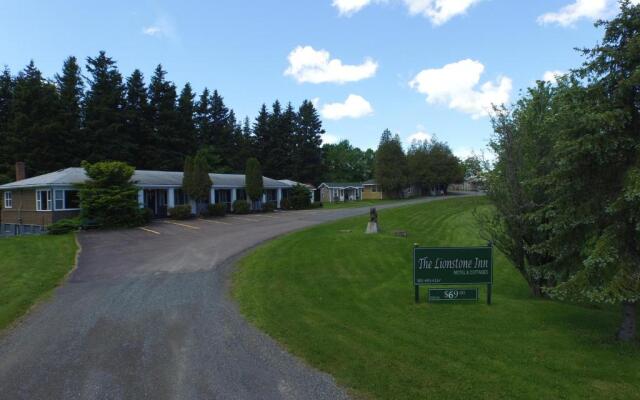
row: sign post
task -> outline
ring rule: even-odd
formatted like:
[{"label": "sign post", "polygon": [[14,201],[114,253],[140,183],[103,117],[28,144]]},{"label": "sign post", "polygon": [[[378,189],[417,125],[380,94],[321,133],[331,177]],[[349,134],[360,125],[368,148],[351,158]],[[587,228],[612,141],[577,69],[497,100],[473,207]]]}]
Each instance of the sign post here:
[{"label": "sign post", "polygon": [[415,302],[419,303],[419,287],[425,285],[487,285],[487,304],[491,304],[491,295],[493,279],[493,249],[491,242],[485,247],[447,248],[422,248],[415,244],[413,257],[414,271]]}]

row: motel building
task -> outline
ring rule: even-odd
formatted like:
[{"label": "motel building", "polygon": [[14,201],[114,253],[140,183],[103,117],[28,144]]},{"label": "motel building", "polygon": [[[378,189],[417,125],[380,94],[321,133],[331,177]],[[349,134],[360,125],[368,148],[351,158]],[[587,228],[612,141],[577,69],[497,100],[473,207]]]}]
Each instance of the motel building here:
[{"label": "motel building", "polygon": [[[38,233],[45,231],[46,227],[62,219],[73,218],[79,215],[80,208],[77,184],[84,183],[87,179],[83,168],[69,168],[30,178],[25,178],[25,167],[23,163],[16,163],[16,181],[0,186],[2,205],[0,216],[0,235],[12,235]],[[182,172],[136,170],[132,179],[138,189],[138,202],[141,208],[145,207],[151,209],[155,218],[168,217],[168,209],[188,203],[192,208],[192,213],[196,213],[196,202],[188,198],[181,188],[183,176]],[[209,200],[211,204],[221,203],[225,205],[228,211],[232,211],[233,202],[237,200],[248,200],[245,185],[245,175],[209,173],[212,183]],[[264,176],[262,202],[273,204],[274,208],[280,208],[281,201],[288,195],[288,191],[294,186],[286,181],[279,181]]]}]

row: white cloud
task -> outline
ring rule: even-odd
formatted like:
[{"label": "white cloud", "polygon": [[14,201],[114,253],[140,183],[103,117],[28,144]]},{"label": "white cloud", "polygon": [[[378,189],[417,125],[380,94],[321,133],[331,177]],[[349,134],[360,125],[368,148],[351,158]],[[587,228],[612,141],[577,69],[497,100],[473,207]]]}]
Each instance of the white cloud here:
[{"label": "white cloud", "polygon": [[557,78],[565,74],[565,72],[564,71],[556,70],[552,70],[550,71],[546,71],[543,76],[543,80],[549,82],[553,84],[557,83]]},{"label": "white cloud", "polygon": [[331,59],[329,51],[323,50],[316,50],[310,46],[298,46],[288,55],[289,67],[285,70],[284,74],[292,77],[299,83],[341,83],[360,81],[374,76],[378,68],[378,64],[370,58],[366,58],[362,64],[356,65],[344,65],[340,59]]},{"label": "white cloud", "polygon": [[425,130],[424,126],[420,125],[419,124],[416,128],[416,132],[412,134],[406,138],[406,142],[409,146],[414,142],[422,142],[426,141],[430,143],[433,138],[433,135],[429,133]]},{"label": "white cloud", "polygon": [[142,32],[144,35],[161,38],[166,38],[174,40],[178,38],[177,37],[175,26],[173,22],[168,16],[162,16],[157,18],[155,22],[151,26],[143,27]]},{"label": "white cloud", "polygon": [[617,7],[617,0],[574,0],[576,1],[563,7],[559,10],[555,12],[550,12],[539,16],[537,20],[539,24],[557,24],[565,27],[574,25],[578,20],[583,19],[596,20],[605,17],[615,11]]},{"label": "white cloud", "polygon": [[[483,0],[402,0],[411,15],[420,15],[428,19],[435,25],[441,25],[457,15],[463,14],[473,5]],[[333,0],[332,5],[338,9],[340,15],[349,16],[360,11],[365,7],[373,3],[383,3],[389,0]]]},{"label": "white cloud", "polygon": [[411,15],[421,15],[430,20],[435,25],[441,25],[457,15],[463,14],[473,5],[482,0],[403,0]]},{"label": "white cloud", "polygon": [[448,64],[439,69],[426,69],[418,73],[414,79],[409,82],[409,86],[419,92],[427,95],[427,103],[432,104],[446,104],[450,108],[469,114],[475,119],[488,115],[491,110],[492,104],[498,105],[508,103],[512,87],[512,80],[507,77],[500,77],[494,82],[489,81],[484,83],[477,88],[485,68],[483,64],[474,60],[467,59],[454,63]]},{"label": "white cloud", "polygon": [[340,15],[348,16],[353,14],[359,11],[363,8],[370,4],[373,0],[333,0],[332,5],[338,9]]},{"label": "white cloud", "polygon": [[329,134],[330,133],[326,133],[322,135],[322,140],[323,144],[336,144],[340,142],[341,140],[337,135]]},{"label": "white cloud", "polygon": [[370,103],[362,97],[358,95],[350,94],[344,103],[333,103],[325,104],[322,108],[321,113],[324,118],[332,120],[337,120],[345,118],[360,118],[373,114],[373,109]]}]

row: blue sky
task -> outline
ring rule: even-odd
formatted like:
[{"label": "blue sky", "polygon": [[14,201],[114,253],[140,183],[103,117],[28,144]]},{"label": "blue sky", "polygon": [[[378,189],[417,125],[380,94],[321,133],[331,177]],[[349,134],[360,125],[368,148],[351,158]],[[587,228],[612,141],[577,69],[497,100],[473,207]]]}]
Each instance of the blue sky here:
[{"label": "blue sky", "polygon": [[519,92],[550,71],[565,71],[582,61],[573,48],[594,45],[602,34],[592,22],[615,12],[616,0],[410,0],[148,1],[0,1],[0,65],[7,64],[15,74],[33,59],[46,76],[53,77],[69,54],[82,59],[104,50],[115,59],[125,77],[138,67],[149,77],[159,62],[168,70],[168,78],[180,86],[189,81],[199,93],[205,86],[218,89],[238,116],[254,118],[262,102],[270,104],[276,99],[297,105],[304,99],[314,99],[322,113],[327,140],[348,139],[358,147],[375,147],[382,130],[389,127],[408,143],[411,136],[435,135],[448,142],[456,154],[465,155],[472,149],[484,149],[492,130],[485,110],[492,101],[515,101]]}]

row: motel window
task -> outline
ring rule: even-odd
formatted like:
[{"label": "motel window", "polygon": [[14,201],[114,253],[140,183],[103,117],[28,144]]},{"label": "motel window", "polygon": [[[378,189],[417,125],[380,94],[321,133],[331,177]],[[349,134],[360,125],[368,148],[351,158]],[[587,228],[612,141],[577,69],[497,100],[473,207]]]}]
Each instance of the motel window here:
[{"label": "motel window", "polygon": [[55,210],[76,210],[80,208],[80,204],[78,192],[77,190],[55,190],[54,194],[55,206]]},{"label": "motel window", "polygon": [[13,203],[12,202],[12,192],[6,191],[8,192],[4,192],[4,208],[12,208]]},{"label": "motel window", "polygon": [[36,211],[50,211],[52,207],[51,200],[51,190],[36,190]]},{"label": "motel window", "polygon": [[187,204],[189,203],[188,198],[188,197],[182,189],[175,189],[174,192],[174,203],[177,207],[177,205],[182,205]]}]

